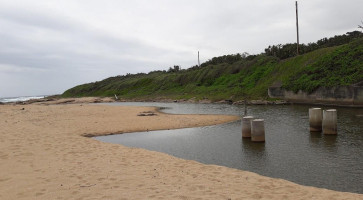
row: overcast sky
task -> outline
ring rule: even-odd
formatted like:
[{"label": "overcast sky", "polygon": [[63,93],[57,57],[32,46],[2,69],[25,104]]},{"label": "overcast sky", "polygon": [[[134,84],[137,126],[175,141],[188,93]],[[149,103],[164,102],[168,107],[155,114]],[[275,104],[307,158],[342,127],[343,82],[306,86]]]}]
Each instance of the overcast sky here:
[{"label": "overcast sky", "polygon": [[[234,0],[0,0],[0,97],[59,94],[76,85],[100,80],[112,76],[143,72],[147,73],[154,70],[165,70],[174,65],[179,65],[185,69],[197,64],[197,52],[200,51],[201,63],[216,56],[246,52],[253,54],[261,53],[269,45],[283,43],[294,43],[296,39],[295,18],[295,0],[260,0],[256,1]],[[363,0],[299,0],[300,41],[304,43],[313,42],[324,37],[328,37],[356,30],[363,19]]]}]

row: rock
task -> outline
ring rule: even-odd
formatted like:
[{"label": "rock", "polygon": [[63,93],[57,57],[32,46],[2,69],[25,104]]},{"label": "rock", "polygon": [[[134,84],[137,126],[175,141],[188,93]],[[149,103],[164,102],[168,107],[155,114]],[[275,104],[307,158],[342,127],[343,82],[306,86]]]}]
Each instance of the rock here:
[{"label": "rock", "polygon": [[215,103],[220,104],[233,104],[233,101],[228,99],[227,100],[223,100],[215,102]]},{"label": "rock", "polygon": [[236,101],[232,103],[234,104],[232,105],[244,105],[244,101]]},{"label": "rock", "polygon": [[211,103],[211,100],[205,99],[201,99],[203,100],[199,100],[198,103],[202,103],[203,105],[203,103],[206,104]]},{"label": "rock", "polygon": [[145,111],[147,112],[142,112],[137,115],[138,116],[152,116],[156,115],[154,112],[150,111]]},{"label": "rock", "polygon": [[282,100],[281,100],[274,101],[274,104],[277,105],[283,105],[290,104],[286,101]]},{"label": "rock", "polygon": [[61,100],[55,103],[56,104],[64,104],[76,102],[75,101],[74,99],[67,99],[65,100]]},{"label": "rock", "polygon": [[268,101],[264,100],[252,100],[251,99],[250,104],[255,105],[267,105],[268,103]]}]

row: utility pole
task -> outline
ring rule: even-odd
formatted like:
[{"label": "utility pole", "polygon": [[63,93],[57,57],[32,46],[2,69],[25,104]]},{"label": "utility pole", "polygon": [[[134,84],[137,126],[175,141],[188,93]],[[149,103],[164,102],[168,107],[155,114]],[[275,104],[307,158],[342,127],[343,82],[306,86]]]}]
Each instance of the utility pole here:
[{"label": "utility pole", "polygon": [[298,19],[298,2],[297,1],[295,2],[296,8],[296,22],[297,36],[297,55],[299,55],[299,34]]},{"label": "utility pole", "polygon": [[199,50],[198,52],[198,67],[200,67],[200,61],[199,54]]}]

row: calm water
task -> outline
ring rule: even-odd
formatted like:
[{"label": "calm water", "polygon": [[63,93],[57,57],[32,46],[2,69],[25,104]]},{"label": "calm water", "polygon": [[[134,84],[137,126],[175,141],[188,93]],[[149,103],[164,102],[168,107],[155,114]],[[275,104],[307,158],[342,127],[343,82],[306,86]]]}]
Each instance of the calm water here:
[{"label": "calm water", "polygon": [[[167,153],[174,156],[207,164],[215,164],[255,172],[262,175],[289,180],[300,184],[348,192],[363,193],[363,117],[362,119],[363,109],[337,108],[338,112],[338,136],[327,136],[320,133],[309,133],[308,110],[310,106],[294,105],[282,106],[248,106],[248,114],[256,117],[265,119],[266,143],[253,143],[241,137],[241,126],[240,121],[231,123],[213,126],[172,130],[144,132],[99,137],[95,138],[101,141],[120,144],[131,147],[137,147]],[[164,107],[163,112],[172,113],[225,114],[242,115],[244,111],[243,106],[208,104],[149,103],[118,103],[112,105],[124,105],[153,106]]]}]

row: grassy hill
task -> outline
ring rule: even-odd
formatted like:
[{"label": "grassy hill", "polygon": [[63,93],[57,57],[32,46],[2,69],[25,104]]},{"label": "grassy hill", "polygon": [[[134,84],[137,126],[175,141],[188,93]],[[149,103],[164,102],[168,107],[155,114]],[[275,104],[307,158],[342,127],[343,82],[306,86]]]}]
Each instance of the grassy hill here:
[{"label": "grassy hill", "polygon": [[245,99],[268,99],[267,88],[273,84],[280,83],[284,88],[295,91],[301,90],[311,92],[321,86],[325,86],[350,85],[358,82],[363,81],[363,38],[358,38],[346,44],[338,46],[323,48],[301,55],[284,59],[264,54],[240,58],[236,61],[216,64],[212,62],[207,62],[200,67],[196,66],[185,70],[154,71],[147,74],[140,74],[111,77],[101,81],[80,85],[65,91],[61,96],[66,97],[103,96],[112,96],[115,94],[121,98],[130,99],[152,99],[156,98],[187,99],[195,97],[198,99],[207,98],[214,101],[226,99],[238,100]]}]

